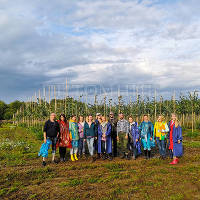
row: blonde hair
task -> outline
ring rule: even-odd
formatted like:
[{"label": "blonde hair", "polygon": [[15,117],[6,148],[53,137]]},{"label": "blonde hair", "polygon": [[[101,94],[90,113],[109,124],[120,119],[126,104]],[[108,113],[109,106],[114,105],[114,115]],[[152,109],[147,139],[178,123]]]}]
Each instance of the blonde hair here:
[{"label": "blonde hair", "polygon": [[165,119],[165,117],[161,114],[159,115],[158,116],[157,120],[158,122],[158,118],[161,117],[161,121],[162,123]]},{"label": "blonde hair", "polygon": [[179,125],[180,127],[181,125],[180,121],[176,118],[175,123],[175,124],[176,129]]}]

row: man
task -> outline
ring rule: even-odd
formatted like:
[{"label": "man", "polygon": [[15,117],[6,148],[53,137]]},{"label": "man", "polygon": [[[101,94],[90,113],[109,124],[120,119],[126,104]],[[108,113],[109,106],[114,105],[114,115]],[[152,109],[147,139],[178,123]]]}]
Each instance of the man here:
[{"label": "man", "polygon": [[114,113],[112,112],[110,112],[109,118],[109,122],[111,125],[111,135],[113,146],[113,157],[117,157],[117,122],[114,118]]},{"label": "man", "polygon": [[[44,133],[44,144],[45,142],[46,144],[47,140],[50,140],[52,145],[52,162],[57,163],[56,159],[55,161],[56,148],[57,138],[59,137],[60,131],[59,124],[56,120],[56,115],[55,113],[51,113],[50,115],[50,119],[47,121],[45,123],[43,131]],[[45,158],[44,156],[43,158],[43,163],[42,163],[44,167],[46,165]]]},{"label": "man", "polygon": [[119,154],[123,155],[122,156],[122,158],[126,158],[128,155],[128,150],[127,145],[128,141],[129,125],[128,121],[124,119],[124,117],[123,113],[119,113],[119,121],[117,123],[117,134],[118,146]]}]

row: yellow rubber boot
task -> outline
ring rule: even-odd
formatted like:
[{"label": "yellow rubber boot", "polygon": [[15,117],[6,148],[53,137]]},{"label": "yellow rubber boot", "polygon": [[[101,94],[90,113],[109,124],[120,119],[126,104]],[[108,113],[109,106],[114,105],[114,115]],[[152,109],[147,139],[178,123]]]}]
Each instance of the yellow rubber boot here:
[{"label": "yellow rubber boot", "polygon": [[73,161],[74,163],[75,160],[73,156],[73,153],[71,156],[71,161]]},{"label": "yellow rubber boot", "polygon": [[74,154],[75,161],[76,160],[78,160],[77,155],[78,154]]}]

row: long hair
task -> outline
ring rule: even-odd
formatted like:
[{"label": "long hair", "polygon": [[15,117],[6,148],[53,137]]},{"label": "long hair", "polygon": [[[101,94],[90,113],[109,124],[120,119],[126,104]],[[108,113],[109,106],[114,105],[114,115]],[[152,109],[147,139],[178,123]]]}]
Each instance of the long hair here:
[{"label": "long hair", "polygon": [[65,114],[60,114],[59,119],[61,122],[61,117],[65,118],[64,119],[64,122],[67,123],[67,120]]},{"label": "long hair", "polygon": [[181,124],[179,120],[178,119],[177,115],[174,113],[170,114],[173,115],[175,115],[176,119],[175,120],[175,127],[178,128],[176,127],[181,126]]},{"label": "long hair", "polygon": [[79,115],[79,117],[78,121],[80,122],[80,117],[83,117],[83,122],[84,120],[84,119],[83,115]]},{"label": "long hair", "polygon": [[158,118],[161,117],[161,122],[164,122],[165,120],[164,116],[161,114],[160,114],[157,119],[158,122]]},{"label": "long hair", "polygon": [[180,127],[181,125],[180,121],[176,118],[175,123],[175,124],[176,129],[179,125]]}]

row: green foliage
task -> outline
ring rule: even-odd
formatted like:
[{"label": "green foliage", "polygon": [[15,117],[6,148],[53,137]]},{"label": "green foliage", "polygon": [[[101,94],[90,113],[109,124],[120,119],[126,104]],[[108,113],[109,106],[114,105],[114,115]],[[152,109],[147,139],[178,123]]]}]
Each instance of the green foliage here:
[{"label": "green foliage", "polygon": [[3,101],[0,101],[0,120],[3,120],[4,118],[4,116],[7,106]]}]

